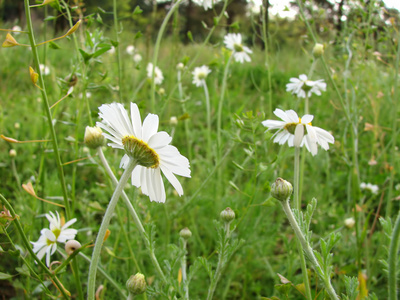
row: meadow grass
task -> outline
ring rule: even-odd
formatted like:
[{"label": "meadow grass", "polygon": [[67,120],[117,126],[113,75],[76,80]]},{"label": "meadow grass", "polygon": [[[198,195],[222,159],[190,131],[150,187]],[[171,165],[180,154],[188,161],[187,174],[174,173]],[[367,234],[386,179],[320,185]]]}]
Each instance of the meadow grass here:
[{"label": "meadow grass", "polygon": [[[270,196],[270,186],[278,176],[294,183],[294,148],[274,144],[262,121],[277,118],[269,108],[293,109],[303,116],[305,102],[284,90],[290,78],[309,73],[313,61],[311,37],[282,47],[275,47],[273,34],[268,41],[271,46],[267,54],[257,45],[252,46],[251,62],[242,64],[231,61],[227,75],[221,117],[221,130],[218,134],[218,113],[225,67],[231,53],[223,47],[223,34],[218,31],[209,45],[182,44],[167,36],[161,39],[157,63],[165,78],[161,86],[153,85],[146,75],[146,64],[153,61],[153,42],[146,43],[146,37],[135,41],[136,52],[144,59],[136,64],[124,48],[132,42],[132,35],[124,30],[119,36],[118,54],[107,52],[85,63],[77,48],[92,51],[86,31],[108,46],[115,40],[115,32],[96,26],[86,28],[83,24],[74,35],[57,42],[61,49],[38,48],[38,59],[50,68],[50,74],[43,77],[50,106],[66,95],[70,87],[67,83],[72,73],[79,78],[72,93],[50,110],[65,180],[70,216],[61,208],[36,199],[20,186],[31,182],[38,197],[65,205],[52,142],[12,143],[0,141],[1,193],[12,206],[28,240],[36,241],[48,223],[43,214],[57,210],[67,219],[76,218],[77,239],[82,245],[94,243],[105,211],[115,189],[96,151],[85,147],[84,140],[85,126],[94,126],[98,118],[98,107],[105,103],[120,102],[128,108],[130,102],[138,103],[143,120],[148,113],[158,114],[161,128],[174,136],[172,142],[190,162],[191,178],[179,178],[185,192],[181,198],[165,180],[167,199],[165,204],[155,203],[128,182],[124,190],[142,222],[167,282],[163,281],[150,259],[148,248],[123,202],[119,200],[109,226],[110,234],[102,249],[96,287],[104,285],[98,299],[120,299],[127,296],[125,281],[138,272],[145,274],[148,286],[147,293],[136,297],[140,299],[188,298],[180,276],[182,259],[186,250],[190,299],[207,299],[211,280],[216,285],[213,299],[267,299],[274,296],[280,299],[303,299],[304,287],[295,235],[278,201]],[[302,175],[300,182],[303,211],[313,198],[319,200],[311,222],[312,235],[310,242],[314,249],[320,249],[321,241],[332,233],[342,234],[332,251],[332,283],[339,295],[348,294],[345,275],[355,277],[360,299],[388,299],[388,278],[383,261],[387,260],[391,223],[377,221],[380,216],[391,218],[393,225],[399,211],[397,174],[399,157],[396,136],[398,118],[396,61],[397,45],[388,43],[381,57],[366,47],[361,36],[349,36],[343,42],[328,46],[324,54],[325,68],[321,59],[316,59],[312,79],[325,79],[327,91],[309,99],[309,112],[315,116],[312,125],[327,129],[336,139],[327,152],[320,148],[316,156],[301,150]],[[21,141],[52,139],[51,130],[44,108],[41,90],[31,83],[28,67],[34,64],[30,48],[19,46],[0,50],[1,81],[0,134]],[[0,253],[2,281],[0,290],[16,299],[49,299],[60,294],[47,273],[35,263],[13,221],[3,217],[1,222]],[[89,263],[93,248],[87,247],[73,259],[74,263],[57,273],[58,280],[76,298],[81,298],[76,277],[80,278],[82,291],[86,293]],[[211,133],[208,129],[204,90],[192,84],[192,68],[207,64],[212,71],[206,79],[211,103]],[[112,171],[120,178],[123,170],[119,168],[122,152],[105,146],[103,151]],[[323,283],[308,263],[311,292],[314,299],[324,299]],[[236,216],[228,230],[219,214],[227,207],[232,208]],[[377,194],[359,188],[361,182],[376,184],[380,187]],[[177,65],[180,61],[191,67],[182,70],[181,88],[177,78]],[[222,255],[224,261],[218,283],[213,276]],[[187,226],[193,235],[184,243],[179,234]],[[28,35],[14,36],[20,44],[29,44]],[[62,250],[52,256],[52,261],[65,261]],[[345,227],[345,219],[356,217],[356,226]],[[325,69],[328,69],[337,87],[336,91]],[[35,40],[42,40],[43,32],[39,30]],[[171,117],[178,117],[177,125],[170,122]],[[208,135],[212,139],[211,148],[207,147]],[[397,33],[388,27],[388,36]],[[16,156],[10,155],[10,149],[16,149]],[[396,243],[391,250],[398,253]]]}]

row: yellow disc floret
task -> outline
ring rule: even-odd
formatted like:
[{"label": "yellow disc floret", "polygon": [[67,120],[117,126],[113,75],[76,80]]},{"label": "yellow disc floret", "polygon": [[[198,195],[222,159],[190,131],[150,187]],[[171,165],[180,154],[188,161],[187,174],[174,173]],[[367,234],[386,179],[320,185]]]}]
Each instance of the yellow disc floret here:
[{"label": "yellow disc floret", "polygon": [[146,142],[142,141],[131,135],[130,136],[126,136],[122,138],[122,143],[127,154],[133,159],[140,165],[145,167],[156,168],[159,166],[159,157],[155,150],[150,147]]}]

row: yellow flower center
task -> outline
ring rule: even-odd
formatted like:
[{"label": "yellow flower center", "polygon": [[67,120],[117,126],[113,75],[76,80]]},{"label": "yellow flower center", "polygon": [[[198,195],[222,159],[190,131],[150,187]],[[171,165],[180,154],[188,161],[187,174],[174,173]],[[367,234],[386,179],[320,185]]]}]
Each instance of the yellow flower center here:
[{"label": "yellow flower center", "polygon": [[[284,127],[284,129],[288,131],[290,133],[294,135],[295,131],[297,125],[301,123],[301,118],[299,118],[299,122],[297,123],[287,123]],[[307,134],[307,130],[305,126],[304,127],[304,135]],[[308,125],[312,126],[312,123],[311,122],[306,125]]]},{"label": "yellow flower center", "polygon": [[49,246],[55,243],[56,243],[56,242],[58,238],[61,233],[61,230],[57,228],[53,229],[52,231],[55,236],[55,241],[50,241],[52,240],[46,239],[46,241],[47,245]]},{"label": "yellow flower center", "polygon": [[159,166],[159,160],[160,162],[159,156],[154,149],[151,148],[146,142],[142,141],[131,135],[130,136],[126,136],[122,138],[122,143],[127,154],[133,159],[140,165],[145,167],[156,168]]}]

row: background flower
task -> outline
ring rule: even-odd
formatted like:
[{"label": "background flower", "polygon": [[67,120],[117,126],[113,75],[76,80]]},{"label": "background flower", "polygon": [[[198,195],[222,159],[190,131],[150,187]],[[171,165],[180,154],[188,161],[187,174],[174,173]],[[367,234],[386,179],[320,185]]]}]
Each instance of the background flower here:
[{"label": "background flower", "polygon": [[224,45],[225,43],[227,49],[229,49],[233,51],[234,58],[236,62],[238,62],[242,63],[245,61],[250,62],[251,60],[249,55],[247,55],[252,53],[252,50],[242,44],[242,38],[241,34],[228,33],[224,38]]},{"label": "background flower", "polygon": [[[164,78],[161,70],[156,66],[155,65],[154,72],[154,80],[156,85],[160,85],[162,82]],[[147,70],[147,77],[151,79],[152,79],[153,75],[153,65],[152,63],[148,63],[146,70]]]},{"label": "background flower", "polygon": [[200,67],[196,67],[192,73],[193,77],[193,81],[192,83],[196,85],[198,87],[202,86],[204,83],[206,78],[211,71],[208,67],[204,65]]},{"label": "background flower", "polygon": [[326,91],[326,84],[323,79],[322,79],[315,81],[308,80],[307,76],[305,74],[301,74],[298,78],[290,78],[290,82],[286,86],[286,91],[293,93],[291,94],[295,94],[300,98],[301,98],[310,97],[313,93],[319,96],[321,95],[321,91]]}]

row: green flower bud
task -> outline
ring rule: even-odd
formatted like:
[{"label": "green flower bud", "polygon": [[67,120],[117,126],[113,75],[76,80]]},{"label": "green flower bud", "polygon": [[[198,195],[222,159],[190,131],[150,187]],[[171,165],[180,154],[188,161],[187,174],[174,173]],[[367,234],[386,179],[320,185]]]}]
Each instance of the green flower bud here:
[{"label": "green flower bud", "polygon": [[233,210],[231,208],[227,207],[226,209],[221,212],[220,217],[225,223],[229,223],[233,221],[235,218],[235,214]]},{"label": "green flower bud", "polygon": [[105,139],[103,135],[102,136],[102,132],[101,128],[97,127],[91,127],[87,126],[85,130],[84,141],[86,145],[90,148],[95,149],[104,145],[105,141]]},{"label": "green flower bud", "polygon": [[137,296],[135,295],[143,294],[146,290],[147,286],[144,274],[138,273],[136,275],[132,275],[128,280],[127,279],[126,286],[129,292],[132,296]]},{"label": "green flower bud", "polygon": [[187,228],[182,229],[180,232],[180,237],[181,237],[186,240],[188,240],[192,235],[191,231],[186,227]]},{"label": "green flower bud", "polygon": [[271,185],[271,195],[275,198],[280,201],[284,201],[288,200],[291,195],[293,191],[293,187],[290,182],[287,181],[281,178],[277,178],[275,182]]}]

